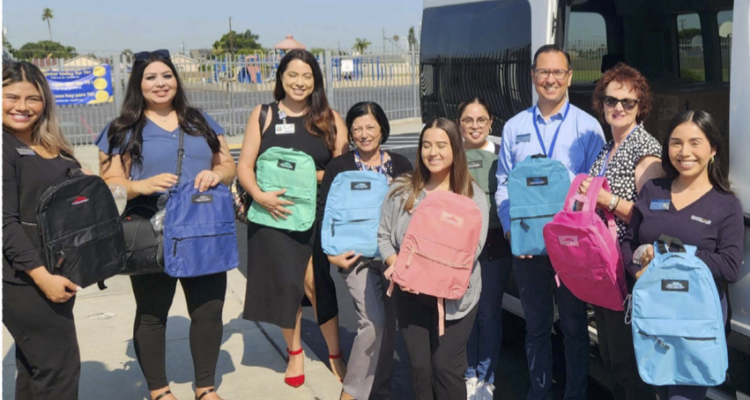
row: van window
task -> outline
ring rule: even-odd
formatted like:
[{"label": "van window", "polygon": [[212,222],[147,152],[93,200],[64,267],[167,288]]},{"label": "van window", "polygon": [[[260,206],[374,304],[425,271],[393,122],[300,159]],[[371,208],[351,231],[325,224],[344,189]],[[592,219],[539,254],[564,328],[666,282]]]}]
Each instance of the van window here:
[{"label": "van window", "polygon": [[499,135],[506,120],[532,105],[531,59],[531,10],[528,0],[502,0],[464,3],[426,8],[423,12],[420,55],[421,69],[421,106],[423,122],[438,117],[457,118],[457,107],[463,101],[471,97],[480,96],[488,102],[494,117],[493,133]]},{"label": "van window", "polygon": [[571,58],[572,67],[574,71],[572,84],[591,83],[601,78],[601,65],[603,56],[607,53],[607,40],[605,20],[601,14],[590,12],[571,12],[569,25],[567,50]]},{"label": "van window", "polygon": [[727,11],[722,11],[717,14],[719,29],[721,51],[722,71],[722,82],[730,82],[731,53],[732,31],[733,17],[733,13],[732,9]]},{"label": "van window", "polygon": [[693,81],[705,81],[705,69],[703,47],[703,39],[699,17],[697,13],[677,15],[677,33],[679,49],[678,57],[679,61],[679,77]]}]

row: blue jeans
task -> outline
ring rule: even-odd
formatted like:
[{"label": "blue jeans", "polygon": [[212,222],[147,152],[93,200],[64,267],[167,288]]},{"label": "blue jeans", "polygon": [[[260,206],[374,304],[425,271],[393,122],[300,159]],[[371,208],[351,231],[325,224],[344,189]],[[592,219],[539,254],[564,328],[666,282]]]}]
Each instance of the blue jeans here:
[{"label": "blue jeans", "polygon": [[466,378],[475,378],[494,385],[494,376],[502,344],[502,302],[506,284],[512,267],[512,257],[502,257],[490,260],[489,256],[484,254],[478,259],[481,266],[482,290],[478,306],[478,314],[467,345],[468,368],[465,375]]},{"label": "blue jeans", "polygon": [[554,314],[553,302],[556,298],[564,340],[566,368],[565,400],[585,400],[587,391],[589,356],[589,340],[587,322],[587,304],[575,297],[561,282],[561,287],[555,287],[555,273],[547,256],[535,256],[531,259],[512,259],[520,294],[520,298],[526,321],[526,336],[525,345],[531,385],[527,400],[552,400],[551,389],[553,374],[551,336]]}]

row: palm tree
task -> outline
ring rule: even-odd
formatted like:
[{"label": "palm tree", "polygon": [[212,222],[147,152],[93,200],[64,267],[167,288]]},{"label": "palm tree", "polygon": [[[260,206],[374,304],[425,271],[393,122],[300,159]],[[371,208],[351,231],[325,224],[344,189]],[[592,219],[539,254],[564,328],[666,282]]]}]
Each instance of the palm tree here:
[{"label": "palm tree", "polygon": [[49,8],[44,8],[42,18],[42,20],[47,22],[50,36],[50,41],[53,41],[52,37],[50,20],[54,18],[53,11]]},{"label": "palm tree", "polygon": [[410,51],[416,48],[416,45],[417,41],[413,25],[409,28],[407,40],[409,45],[409,49]]},{"label": "palm tree", "polygon": [[365,53],[364,52],[371,43],[370,41],[369,41],[365,38],[355,38],[355,43],[353,47],[356,50],[361,53]]}]

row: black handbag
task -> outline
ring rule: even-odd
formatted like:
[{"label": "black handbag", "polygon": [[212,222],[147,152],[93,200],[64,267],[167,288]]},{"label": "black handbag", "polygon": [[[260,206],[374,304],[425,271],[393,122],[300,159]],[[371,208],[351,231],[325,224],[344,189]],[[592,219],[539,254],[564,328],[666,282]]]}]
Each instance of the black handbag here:
[{"label": "black handbag", "polygon": [[[233,196],[236,220],[244,224],[248,224],[247,214],[253,200],[249,194],[241,185],[237,176],[233,181],[231,189]],[[259,117],[259,123],[262,135],[263,127],[267,121],[268,113],[270,109],[270,105],[264,103],[261,107]]]},{"label": "black handbag", "polygon": [[[139,275],[164,272],[164,262],[163,231],[155,232],[149,219],[159,210],[158,201],[161,196],[152,195],[150,196],[140,196],[128,201],[122,219],[127,254],[125,266],[121,273],[125,275]],[[180,131],[176,173],[179,183],[184,152],[184,133]]]}]

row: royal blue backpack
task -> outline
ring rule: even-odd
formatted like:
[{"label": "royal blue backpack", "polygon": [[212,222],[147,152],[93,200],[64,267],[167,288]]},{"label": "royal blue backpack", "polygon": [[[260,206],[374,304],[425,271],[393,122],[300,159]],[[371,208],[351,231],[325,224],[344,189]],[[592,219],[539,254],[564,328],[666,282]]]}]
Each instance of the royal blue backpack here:
[{"label": "royal blue backpack", "polygon": [[383,201],[388,191],[388,184],[386,178],[381,174],[370,171],[347,171],[336,175],[333,181],[326,202],[321,234],[321,243],[324,252],[329,255],[337,255],[353,250],[364,257],[375,257],[379,255],[377,240],[377,233],[380,220],[380,213]]},{"label": "royal blue backpack", "polygon": [[546,255],[547,253],[543,236],[543,227],[553,219],[554,215],[563,209],[567,193],[571,184],[568,170],[562,163],[548,158],[542,155],[528,156],[524,161],[518,163],[509,175],[507,184],[510,207],[509,211],[511,222],[511,250],[514,255]]},{"label": "royal blue backpack", "polygon": [[[655,386],[676,385],[716,386],[723,383],[728,365],[728,358],[722,310],[715,281],[707,265],[695,255],[696,247],[683,245],[678,239],[662,235],[654,245],[655,256],[642,276],[636,282],[632,295],[632,332],[639,373],[644,382]],[[679,252],[669,252],[670,243]]]},{"label": "royal blue backpack", "polygon": [[[169,197],[166,203],[163,235],[164,245],[164,269],[167,274],[177,278],[194,277],[224,272],[238,267],[239,259],[235,223],[234,204],[231,192],[227,186],[220,184],[201,193],[194,186],[194,181],[176,184],[169,192]],[[178,156],[178,182],[181,169],[184,133],[181,132]]]}]

